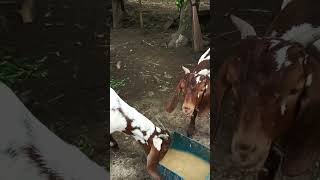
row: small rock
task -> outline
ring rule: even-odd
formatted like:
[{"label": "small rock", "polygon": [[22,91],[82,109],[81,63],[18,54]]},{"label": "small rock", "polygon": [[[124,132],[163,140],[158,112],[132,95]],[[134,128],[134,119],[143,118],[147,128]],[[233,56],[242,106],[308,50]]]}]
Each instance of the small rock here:
[{"label": "small rock", "polygon": [[116,48],[112,45],[110,45],[110,51],[114,51],[115,49]]},{"label": "small rock", "polygon": [[168,47],[167,43],[161,43],[161,45],[159,46],[163,47],[168,48]]},{"label": "small rock", "polygon": [[121,61],[118,61],[116,65],[117,69],[120,69],[121,67]]},{"label": "small rock", "polygon": [[82,42],[79,41],[79,42],[74,43],[79,46],[82,46]]},{"label": "small rock", "polygon": [[168,47],[171,48],[175,47],[175,43],[179,36],[177,35],[179,34],[174,33],[171,35],[171,39],[169,43],[168,42]]},{"label": "small rock", "polygon": [[160,84],[160,78],[158,78],[158,77],[154,75],[153,77],[154,77],[158,84],[159,82]]},{"label": "small rock", "polygon": [[175,43],[176,47],[181,47],[186,46],[189,40],[188,39],[188,38],[181,34],[180,34],[178,38]]},{"label": "small rock", "polygon": [[150,97],[154,96],[154,92],[152,91],[150,91],[146,94]]},{"label": "small rock", "polygon": [[164,92],[168,90],[170,88],[164,86],[164,88],[163,86],[160,90],[159,88],[159,91]]},{"label": "small rock", "polygon": [[164,73],[164,77],[170,79],[174,77],[172,76],[171,75],[166,73],[165,71]]}]

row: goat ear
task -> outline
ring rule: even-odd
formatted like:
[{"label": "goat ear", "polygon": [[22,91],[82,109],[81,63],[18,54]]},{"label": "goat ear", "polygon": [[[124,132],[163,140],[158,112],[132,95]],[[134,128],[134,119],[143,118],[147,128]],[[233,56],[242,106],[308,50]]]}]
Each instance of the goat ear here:
[{"label": "goat ear", "polygon": [[294,175],[305,172],[307,170],[312,167],[312,165],[317,157],[316,156],[320,146],[318,129],[316,129],[320,124],[318,120],[320,116],[320,113],[318,109],[320,96],[318,92],[320,88],[320,74],[317,72],[320,72],[320,64],[314,59],[308,59],[304,67],[305,71],[305,76],[304,93],[300,100],[300,106],[296,117],[295,126],[291,128],[290,133],[288,139],[288,143],[287,147],[288,151],[285,158],[282,169],[284,175]]},{"label": "goat ear", "polygon": [[171,113],[176,107],[178,103],[179,97],[181,90],[181,84],[183,80],[180,80],[179,84],[176,87],[175,93],[174,94],[172,98],[168,103],[166,107],[166,111],[169,113]]},{"label": "goat ear", "polygon": [[185,74],[191,73],[189,72],[191,71],[187,68],[183,66],[182,67],[183,71],[184,69]]},{"label": "goat ear", "polygon": [[235,70],[234,68],[233,61],[229,61],[227,62],[226,62],[219,68],[217,77],[216,82],[214,87],[215,91],[215,95],[217,112],[218,115],[220,113],[223,99],[225,92],[232,86],[232,82],[237,75]]},{"label": "goat ear", "polygon": [[317,72],[320,72],[320,63],[317,62],[317,60],[311,57],[304,61],[305,78],[304,89],[304,93],[301,98],[300,101],[300,106],[298,112],[297,118],[299,118],[303,115],[305,110],[310,104],[312,102],[317,99],[320,99],[320,95],[318,92],[320,88],[320,74]]}]

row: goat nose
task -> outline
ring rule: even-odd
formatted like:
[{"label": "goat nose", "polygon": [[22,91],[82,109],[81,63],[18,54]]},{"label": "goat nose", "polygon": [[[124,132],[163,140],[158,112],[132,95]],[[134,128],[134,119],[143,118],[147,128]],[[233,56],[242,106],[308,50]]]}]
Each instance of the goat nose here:
[{"label": "goat nose", "polygon": [[186,106],[183,106],[183,111],[186,112],[186,113],[191,111],[191,108]]},{"label": "goat nose", "polygon": [[240,143],[236,145],[237,150],[241,152],[245,152],[249,153],[250,152],[254,152],[256,150],[256,146],[254,145],[252,145],[244,143]]},{"label": "goat nose", "polygon": [[247,160],[248,156],[248,154],[246,154],[240,153],[239,156],[240,160],[244,162],[245,161]]}]

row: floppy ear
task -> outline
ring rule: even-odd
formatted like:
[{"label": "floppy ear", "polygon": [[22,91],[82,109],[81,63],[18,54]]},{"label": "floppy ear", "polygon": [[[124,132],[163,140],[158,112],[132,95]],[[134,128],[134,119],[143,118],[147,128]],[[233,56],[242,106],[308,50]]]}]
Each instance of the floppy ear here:
[{"label": "floppy ear", "polygon": [[294,127],[290,128],[290,133],[288,139],[287,148],[287,152],[282,167],[282,171],[285,176],[292,176],[304,173],[311,169],[319,156],[320,144],[319,140],[320,136],[320,133],[318,129],[320,125],[319,119],[320,117],[320,97],[319,93],[320,87],[320,64],[314,59],[308,59],[308,60],[304,67],[305,73],[305,81],[304,92],[300,99],[300,106],[296,117]]},{"label": "floppy ear", "polygon": [[172,101],[169,101],[166,107],[166,111],[169,113],[171,113],[176,107],[178,103],[179,97],[181,90],[181,84],[183,80],[180,80],[179,84],[176,87],[175,92],[171,100]]},{"label": "floppy ear", "polygon": [[307,107],[308,107],[316,102],[320,101],[320,96],[319,92],[320,88],[320,63],[314,58],[309,56],[309,58],[305,60],[304,65],[305,79],[304,88],[304,92],[300,99],[300,106],[298,110],[298,113],[296,117],[299,118],[303,115]]},{"label": "floppy ear", "polygon": [[217,77],[216,82],[214,87],[215,91],[216,106],[217,110],[217,115],[220,113],[223,99],[225,92],[232,87],[232,81],[234,81],[237,76],[236,70],[234,68],[236,67],[232,64],[233,62],[234,61],[230,61],[223,63],[221,67],[219,68]]}]

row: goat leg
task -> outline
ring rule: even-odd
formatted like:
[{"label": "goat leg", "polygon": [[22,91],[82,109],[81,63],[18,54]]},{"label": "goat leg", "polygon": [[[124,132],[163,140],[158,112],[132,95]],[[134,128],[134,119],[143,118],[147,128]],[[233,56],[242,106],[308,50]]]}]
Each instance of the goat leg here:
[{"label": "goat leg", "polygon": [[192,115],[191,118],[188,129],[187,130],[187,135],[188,137],[192,137],[195,131],[195,121],[197,114],[197,110],[195,110]]},{"label": "goat leg", "polygon": [[111,134],[110,136],[110,147],[115,149],[119,149],[118,144],[116,141],[112,136]]},{"label": "goat leg", "polygon": [[161,180],[162,178],[158,172],[157,169],[158,163],[159,165],[160,156],[160,152],[158,151],[157,150],[154,146],[152,146],[147,157],[147,166],[146,168],[148,172],[153,178],[153,179],[157,180]]}]

